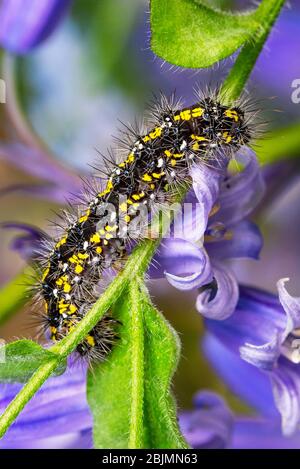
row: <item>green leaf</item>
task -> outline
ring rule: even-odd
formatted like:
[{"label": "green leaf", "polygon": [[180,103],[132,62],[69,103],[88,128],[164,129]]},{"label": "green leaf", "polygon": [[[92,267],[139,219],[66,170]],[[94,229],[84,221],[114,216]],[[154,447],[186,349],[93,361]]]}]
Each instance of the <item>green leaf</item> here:
[{"label": "green leaf", "polygon": [[138,282],[132,281],[127,292],[119,300],[114,310],[114,317],[122,323],[118,331],[120,340],[104,363],[95,366],[88,376],[88,399],[94,418],[94,447],[101,448],[186,448],[187,444],[181,435],[177,425],[175,404],[169,389],[172,376],[178,360],[178,342],[168,324],[150,303],[148,295],[140,289]]},{"label": "green leaf", "polygon": [[149,298],[145,295],[144,302],[145,342],[145,368],[147,371],[145,379],[145,408],[152,448],[189,448],[181,433],[178,426],[175,400],[170,390],[171,382],[178,363],[180,352],[180,342],[177,334],[160,312],[154,307]]},{"label": "green leaf", "polygon": [[193,68],[207,67],[229,56],[239,49],[243,44],[251,38],[260,25],[258,16],[258,10],[240,14],[235,14],[211,8],[199,0],[151,0],[151,48],[155,54],[173,64],[184,67]]},{"label": "green leaf", "polygon": [[[1,346],[0,347],[0,382],[26,382],[38,368],[41,365],[52,360],[57,360],[57,355],[42,347],[38,344],[32,341],[24,339]],[[56,374],[61,374],[65,369],[65,364],[61,363],[55,373]]]}]

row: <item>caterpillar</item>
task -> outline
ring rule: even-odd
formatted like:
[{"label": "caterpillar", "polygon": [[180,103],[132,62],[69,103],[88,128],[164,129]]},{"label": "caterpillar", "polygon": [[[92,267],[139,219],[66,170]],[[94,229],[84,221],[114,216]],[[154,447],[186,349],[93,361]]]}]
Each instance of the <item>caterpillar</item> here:
[{"label": "caterpillar", "polygon": [[[66,225],[61,235],[47,251],[43,259],[43,271],[39,280],[39,291],[45,305],[45,321],[51,340],[56,342],[66,336],[84,316],[96,299],[95,290],[105,271],[116,266],[126,258],[131,237],[126,231],[128,225],[136,219],[142,207],[150,208],[155,204],[170,200],[178,183],[187,178],[192,164],[204,164],[218,157],[219,151],[231,153],[249,142],[252,133],[247,113],[239,104],[234,107],[222,105],[214,96],[198,97],[196,104],[183,108],[177,103],[164,97],[156,103],[152,110],[152,127],[148,131],[141,134],[129,128],[122,136],[121,141],[127,148],[125,157],[119,163],[115,162],[108,170],[105,188],[101,190],[91,189],[77,217],[65,212]],[[116,321],[108,313],[90,332],[76,348],[79,354],[92,360],[103,360],[116,339],[115,327]]]}]

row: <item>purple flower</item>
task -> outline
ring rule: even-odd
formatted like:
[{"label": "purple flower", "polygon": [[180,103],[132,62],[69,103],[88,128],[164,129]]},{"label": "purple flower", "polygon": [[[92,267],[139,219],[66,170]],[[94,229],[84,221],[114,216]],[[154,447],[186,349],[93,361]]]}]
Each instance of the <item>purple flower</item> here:
[{"label": "purple flower", "polygon": [[193,190],[186,199],[184,209],[187,203],[192,205],[192,210],[183,214],[184,220],[182,231],[176,229],[178,217],[175,221],[171,237],[164,239],[155,259],[155,267],[151,271],[152,276],[161,277],[164,273],[170,283],[177,288],[183,290],[200,289],[196,304],[198,311],[207,317],[218,319],[225,319],[233,313],[238,300],[238,282],[224,261],[231,258],[247,257],[257,259],[262,245],[262,238],[256,225],[246,219],[262,197],[265,187],[261,172],[254,152],[248,148],[244,148],[235,156],[245,164],[244,170],[235,174],[230,175],[226,164],[218,168],[200,164],[192,168]]},{"label": "purple flower", "polygon": [[1,26],[0,39],[1,46],[14,53],[20,54],[24,54],[31,50],[45,40],[55,29],[67,11],[71,3],[71,0],[2,0],[0,11],[0,22]]},{"label": "purple flower", "polygon": [[281,412],[283,434],[289,435],[296,431],[300,422],[300,356],[299,352],[300,344],[298,330],[300,323],[300,298],[294,298],[287,291],[285,287],[286,280],[282,279],[278,283],[279,300],[273,295],[252,288],[240,287],[240,299],[234,314],[222,324],[211,320],[207,321],[208,332],[204,340],[204,349],[208,358],[221,376],[231,387],[233,391],[241,396],[262,413],[273,416]]},{"label": "purple flower", "polygon": [[[73,365],[61,376],[50,378],[36,394],[0,441],[0,449],[40,448],[92,448],[91,430],[92,420],[86,400],[86,370],[83,366]],[[18,384],[0,384],[0,415],[22,386]]]},{"label": "purple flower", "polygon": [[270,419],[259,417],[246,417],[238,415],[234,415],[220,396],[210,392],[203,391],[196,394],[194,401],[195,410],[189,411],[181,412],[179,416],[179,423],[182,431],[186,439],[192,448],[203,449],[220,449],[224,448],[235,449],[253,449],[257,448],[266,449],[274,448],[283,449],[300,448],[300,437],[299,433],[292,437],[284,437],[281,433],[279,419]]},{"label": "purple flower", "polygon": [[[28,404],[0,442],[0,449],[36,449],[43,448],[64,449],[68,448],[81,449],[92,448],[92,419],[86,399],[86,393],[85,368],[72,365],[62,376],[50,378]],[[276,419],[267,419],[259,417],[251,417],[235,416],[230,410],[222,398],[213,393],[205,391],[197,394],[194,400],[195,408],[191,411],[184,411],[179,414],[179,425],[186,439],[192,448],[214,449],[221,448],[300,448],[299,434],[292,437],[283,437],[280,431],[280,425]],[[20,384],[0,384],[0,414],[21,388]]]},{"label": "purple flower", "polygon": [[22,231],[20,235],[14,237],[12,241],[10,246],[12,250],[17,251],[23,259],[28,260],[34,260],[38,250],[41,246],[41,242],[47,238],[46,234],[34,226],[22,223],[12,222],[5,222],[0,224],[0,228],[7,229],[18,230]]}]

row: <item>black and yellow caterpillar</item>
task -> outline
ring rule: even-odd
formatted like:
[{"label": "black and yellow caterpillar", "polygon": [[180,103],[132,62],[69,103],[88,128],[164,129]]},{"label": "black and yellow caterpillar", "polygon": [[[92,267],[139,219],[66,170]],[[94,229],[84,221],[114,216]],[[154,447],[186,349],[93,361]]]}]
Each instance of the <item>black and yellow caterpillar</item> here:
[{"label": "black and yellow caterpillar", "polygon": [[[95,288],[98,284],[104,270],[114,266],[126,256],[129,238],[126,232],[126,225],[131,223],[140,211],[142,205],[150,208],[153,204],[166,200],[177,182],[187,177],[192,164],[205,163],[225,151],[233,152],[250,140],[251,130],[247,122],[244,111],[239,107],[226,107],[212,97],[201,98],[194,106],[181,109],[174,109],[163,100],[164,104],[155,110],[155,126],[144,135],[135,135],[131,140],[128,152],[123,162],[114,164],[109,172],[104,190],[91,194],[90,199],[75,221],[70,220],[64,233],[60,239],[54,241],[54,246],[46,255],[40,286],[42,297],[45,303],[47,323],[52,341],[60,341],[80,321],[95,300]],[[102,359],[110,349],[114,340],[114,319],[108,315],[91,331],[77,348],[80,355],[95,359]]]}]

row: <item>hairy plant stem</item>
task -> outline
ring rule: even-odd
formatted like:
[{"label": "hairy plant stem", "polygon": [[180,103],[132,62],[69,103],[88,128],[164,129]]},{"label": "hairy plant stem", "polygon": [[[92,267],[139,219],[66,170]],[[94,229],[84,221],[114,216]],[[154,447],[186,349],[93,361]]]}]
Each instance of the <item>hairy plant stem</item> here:
[{"label": "hairy plant stem", "polygon": [[[53,359],[45,364],[41,365],[6,409],[0,418],[0,437],[2,437],[28,402],[57,367],[61,360],[70,354],[107,311],[116,301],[133,277],[142,278],[160,241],[161,237],[155,240],[147,239],[142,241],[134,250],[128,260],[124,269],[112,282],[104,293],[71,333],[61,341],[49,349],[57,355],[57,359]],[[253,40],[244,46],[222,87],[220,92],[221,100],[227,103],[234,102],[240,95],[248,79],[271,28],[275,21],[285,0],[263,0],[258,10],[262,22],[261,27]],[[184,193],[179,199],[184,199]]]},{"label": "hairy plant stem", "polygon": [[256,12],[256,17],[260,24],[259,28],[255,33],[254,37],[243,46],[240,53],[223,84],[220,91],[220,98],[223,103],[227,105],[231,104],[239,98],[252,71],[259,55],[280,12],[286,0],[262,0]]}]

